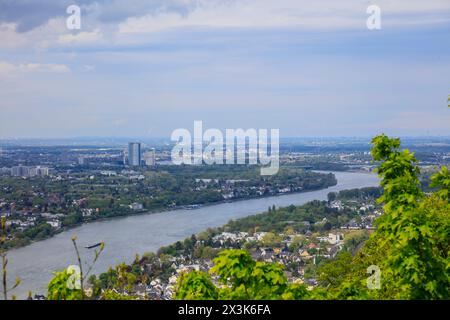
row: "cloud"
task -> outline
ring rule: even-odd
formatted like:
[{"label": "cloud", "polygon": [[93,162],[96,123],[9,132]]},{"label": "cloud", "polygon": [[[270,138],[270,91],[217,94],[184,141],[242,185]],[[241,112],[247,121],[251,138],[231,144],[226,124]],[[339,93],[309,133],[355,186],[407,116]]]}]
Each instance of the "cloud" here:
[{"label": "cloud", "polygon": [[[365,28],[367,16],[366,9],[370,2],[352,0],[344,2],[340,2],[333,0],[312,1],[294,0],[245,0],[247,1],[224,2],[203,2],[192,10],[187,16],[180,15],[175,12],[162,12],[156,15],[152,14],[130,17],[124,22],[120,24],[119,29],[121,33],[145,33],[159,31],[170,28],[193,27],[238,28],[266,28],[289,27],[309,29]],[[441,23],[450,21],[448,14],[450,6],[449,1],[432,0],[425,3],[421,1],[411,1],[401,4],[397,2],[379,0],[377,3],[381,8],[386,25],[401,25]]]},{"label": "cloud", "polygon": [[91,32],[82,32],[75,34],[68,34],[60,35],[58,41],[59,39],[59,43],[64,45],[67,44],[84,44],[97,42],[102,39],[102,34],[98,29]]},{"label": "cloud", "polygon": [[0,22],[8,23],[12,23],[16,25],[16,31],[20,33],[29,31],[39,26],[46,24],[51,18],[63,15],[70,1],[67,0],[56,1],[48,0],[32,1],[26,0],[0,0]]},{"label": "cloud", "polygon": [[[160,28],[164,26],[206,25],[211,26],[232,27],[303,26],[314,27],[364,25],[366,17],[366,8],[372,1],[350,0],[346,1],[324,0],[312,2],[308,0],[160,0],[78,0],[74,2],[81,6],[83,16],[94,20],[99,24],[117,24],[127,21],[126,25],[122,26],[122,31],[129,31],[138,24],[146,26],[145,21],[152,27],[156,25]],[[38,1],[22,0],[0,0],[0,23],[11,23],[16,25],[16,31],[20,33],[27,32],[37,27],[45,25],[50,19],[67,17],[66,9],[70,5],[75,3],[71,0],[42,0]],[[411,15],[422,14],[435,14],[446,18],[450,9],[450,2],[446,0],[420,0],[400,1],[378,0],[377,5],[381,7],[383,13],[403,16],[402,20],[410,20],[415,18]]]},{"label": "cloud", "polygon": [[15,64],[4,61],[0,61],[0,75],[3,74],[24,73],[37,72],[60,73],[70,72],[70,68],[66,65],[62,64],[51,64],[29,63],[25,63]]},{"label": "cloud", "polygon": [[[74,0],[42,0],[38,1],[22,0],[0,0],[0,47],[9,49],[24,48],[33,48],[42,49],[56,47],[72,47],[95,43],[99,45],[108,45],[149,43],[149,37],[133,38],[133,35],[157,33],[170,29],[179,29],[190,30],[196,27],[220,29],[291,28],[307,30],[365,29],[367,16],[366,10],[371,1],[351,0],[346,1],[324,0],[312,2],[308,0],[134,0],[80,0],[74,2],[82,7],[82,29],[78,31],[66,29],[67,8]],[[450,23],[450,2],[446,0],[411,0],[407,2],[378,0],[377,5],[381,6],[383,27],[430,25]]]},{"label": "cloud", "polygon": [[[105,1],[99,6],[94,9],[93,10],[98,17],[99,21],[104,22],[115,23],[123,21],[130,17],[136,17],[148,15],[157,15],[170,12],[180,14],[178,15],[186,16],[200,4],[203,0],[125,0],[113,0],[111,1]],[[211,2],[221,2],[225,0],[208,0]]]},{"label": "cloud", "polygon": [[75,1],[71,0],[41,0],[37,1],[23,0],[0,0],[0,23],[13,23],[17,25],[17,33],[27,32],[37,27],[44,25],[51,19],[56,18],[67,17],[66,10],[69,5],[78,4],[82,9],[82,14],[92,15],[97,17],[100,22],[114,23],[122,21],[129,17],[150,14],[156,14],[160,12],[176,12],[185,15],[196,5],[197,1],[191,0],[79,0]]},{"label": "cloud", "polygon": [[85,72],[91,72],[95,70],[95,66],[91,65],[83,65],[82,67],[82,71]]}]

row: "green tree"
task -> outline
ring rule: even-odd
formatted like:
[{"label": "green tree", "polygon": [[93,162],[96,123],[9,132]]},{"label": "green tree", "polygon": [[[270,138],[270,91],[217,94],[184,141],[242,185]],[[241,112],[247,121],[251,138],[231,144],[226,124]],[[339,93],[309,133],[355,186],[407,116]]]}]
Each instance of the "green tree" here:
[{"label": "green tree", "polygon": [[0,223],[0,253],[2,273],[2,285],[3,299],[8,301],[8,293],[13,290],[20,285],[21,279],[17,278],[13,286],[8,288],[7,275],[7,264],[8,266],[7,250],[4,248],[6,241],[7,236],[6,217],[2,216]]},{"label": "green tree", "polygon": [[335,259],[323,264],[317,269],[318,279],[317,279],[322,286],[330,288],[338,288],[346,278],[346,277],[350,272],[352,267],[351,263],[353,258],[350,252],[346,251],[342,251],[337,255]]},{"label": "green tree", "polygon": [[269,232],[265,234],[262,239],[261,242],[263,246],[271,247],[278,246],[281,244],[282,238],[277,235],[271,232]]},{"label": "green tree", "polygon": [[346,235],[344,241],[344,248],[350,252],[353,252],[358,248],[360,244],[367,240],[369,238],[369,234],[367,230],[357,230],[355,231],[350,233]]},{"label": "green tree", "polygon": [[237,299],[246,300],[281,299],[300,299],[307,296],[307,292],[305,286],[294,284],[289,284],[283,272],[283,267],[279,264],[259,262],[254,261],[246,250],[225,250],[220,252],[218,257],[214,259],[215,266],[211,268],[210,273],[217,275],[220,283],[222,287],[215,287],[212,282],[211,277],[205,273],[197,272],[192,272],[182,276],[178,282],[176,293],[176,298],[181,299],[212,299],[233,300]]},{"label": "green tree", "polygon": [[[450,251],[450,209],[448,196],[449,188],[449,174],[446,167],[431,178],[432,186],[438,189],[437,193],[424,194],[419,179],[420,172],[417,160],[409,150],[400,150],[400,140],[381,135],[373,139],[372,153],[374,160],[380,162],[377,171],[381,179],[381,185],[385,191],[378,201],[383,204],[384,214],[376,220],[377,228],[352,261],[352,269],[347,278],[337,290],[330,290],[330,297],[342,299],[450,299],[450,261],[448,255]],[[382,278],[380,290],[368,290],[366,283],[367,277],[366,270],[371,264],[380,267]]]},{"label": "green tree", "polygon": [[218,299],[218,290],[212,282],[210,276],[203,272],[195,271],[190,272],[181,274],[177,284],[175,299],[186,300],[214,300]]},{"label": "green tree", "polygon": [[[54,273],[54,278],[48,283],[48,289],[47,300],[79,300],[83,299],[82,290],[77,286],[75,282],[79,281],[79,276],[74,269],[67,268],[69,269]],[[68,284],[72,282],[72,286]]]},{"label": "green tree", "polygon": [[[383,263],[395,287],[398,288],[397,298],[424,299],[448,298],[450,285],[448,252],[450,231],[449,226],[449,209],[448,198],[438,202],[436,193],[426,197],[422,191],[418,176],[420,172],[416,158],[407,150],[399,151],[400,139],[391,139],[383,135],[373,139],[374,146],[371,150],[375,161],[383,161],[378,168],[378,172],[384,192],[379,201],[383,203],[385,214],[379,219],[377,232],[382,240],[390,244],[388,254]],[[448,171],[443,169],[440,173],[432,177],[433,185],[447,191],[449,186],[444,183],[448,180]]]}]

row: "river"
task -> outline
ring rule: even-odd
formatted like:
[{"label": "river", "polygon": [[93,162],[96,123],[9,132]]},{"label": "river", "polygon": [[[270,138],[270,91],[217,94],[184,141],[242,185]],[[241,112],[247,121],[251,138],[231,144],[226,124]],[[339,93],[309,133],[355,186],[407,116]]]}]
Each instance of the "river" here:
[{"label": "river", "polygon": [[72,235],[77,235],[82,257],[91,259],[92,251],[83,248],[102,241],[106,244],[105,249],[95,267],[93,271],[99,273],[106,271],[109,266],[113,266],[121,262],[131,262],[135,255],[153,251],[211,227],[216,227],[224,225],[231,219],[235,219],[263,212],[270,206],[282,207],[293,204],[300,205],[312,200],[325,200],[329,192],[362,187],[377,186],[379,181],[376,175],[367,173],[345,172],[334,172],[338,182],[336,186],[321,190],[226,203],[202,207],[194,210],[178,210],[125,217],[90,223],[61,233],[49,239],[34,243],[22,248],[11,250],[8,254],[8,276],[9,282],[13,282],[16,277],[20,277],[22,281],[21,285],[12,293],[21,298],[25,298],[30,290],[34,293],[45,294],[47,284],[52,277],[52,272],[66,268],[70,265],[76,264],[76,257],[71,241]]}]

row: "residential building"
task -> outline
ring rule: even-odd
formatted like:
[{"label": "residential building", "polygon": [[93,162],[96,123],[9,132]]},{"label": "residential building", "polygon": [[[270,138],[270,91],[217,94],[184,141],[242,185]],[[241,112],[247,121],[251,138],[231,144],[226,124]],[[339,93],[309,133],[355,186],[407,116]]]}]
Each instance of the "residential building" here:
[{"label": "residential building", "polygon": [[20,165],[19,166],[15,166],[11,168],[11,172],[12,176],[21,177],[27,177],[29,174],[29,167],[24,166]]},{"label": "residential building", "polygon": [[144,161],[147,166],[154,166],[156,165],[156,161],[155,150],[153,147],[152,149],[144,153],[143,157],[144,159]]},{"label": "residential building", "polygon": [[143,204],[139,203],[132,203],[130,206],[131,209],[136,211],[143,210],[144,208]]}]

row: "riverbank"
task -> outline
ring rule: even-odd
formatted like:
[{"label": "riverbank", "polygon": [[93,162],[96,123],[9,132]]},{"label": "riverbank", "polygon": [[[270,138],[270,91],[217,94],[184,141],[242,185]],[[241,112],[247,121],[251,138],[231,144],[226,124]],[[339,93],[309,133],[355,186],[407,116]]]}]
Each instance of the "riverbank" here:
[{"label": "riverbank", "polygon": [[[119,263],[132,261],[135,255],[147,252],[155,252],[160,248],[184,239],[192,235],[207,229],[221,226],[232,220],[264,212],[269,206],[284,207],[291,205],[301,205],[313,200],[326,200],[329,192],[335,192],[346,189],[375,186],[379,186],[379,181],[376,175],[364,173],[333,172],[336,176],[338,184],[330,188],[307,192],[226,203],[203,207],[195,210],[171,210],[164,212],[123,217],[116,219],[94,222],[60,233],[52,238],[34,243],[28,246],[18,249],[14,249],[9,252],[9,280],[18,277],[22,278],[22,284],[13,292],[21,298],[26,298],[29,289],[34,293],[45,293],[47,283],[52,277],[52,272],[64,269],[70,265],[77,264],[75,253],[71,241],[72,234],[77,234],[80,248],[102,241],[106,243],[105,249],[93,271],[98,274]],[[92,250],[81,249],[80,254],[84,260],[91,261],[93,254]]]},{"label": "riverbank", "polygon": [[[182,205],[174,207],[162,207],[151,210],[133,211],[129,211],[112,216],[104,217],[98,216],[100,217],[91,218],[85,221],[61,228],[53,231],[52,234],[38,240],[30,240],[15,246],[8,247],[7,250],[17,249],[25,247],[35,243],[47,240],[52,238],[58,234],[69,231],[81,226],[96,222],[109,221],[126,217],[145,215],[180,210],[195,210],[201,208],[223,204],[228,203],[237,203],[241,201],[274,197],[292,194],[298,194],[326,189],[336,185],[337,184],[337,180],[333,183],[324,188],[311,188],[306,190],[280,193],[271,195],[255,196],[251,196],[229,200],[224,200],[194,205],[200,207],[190,207],[190,205]],[[320,172],[325,174],[329,172]]]}]

